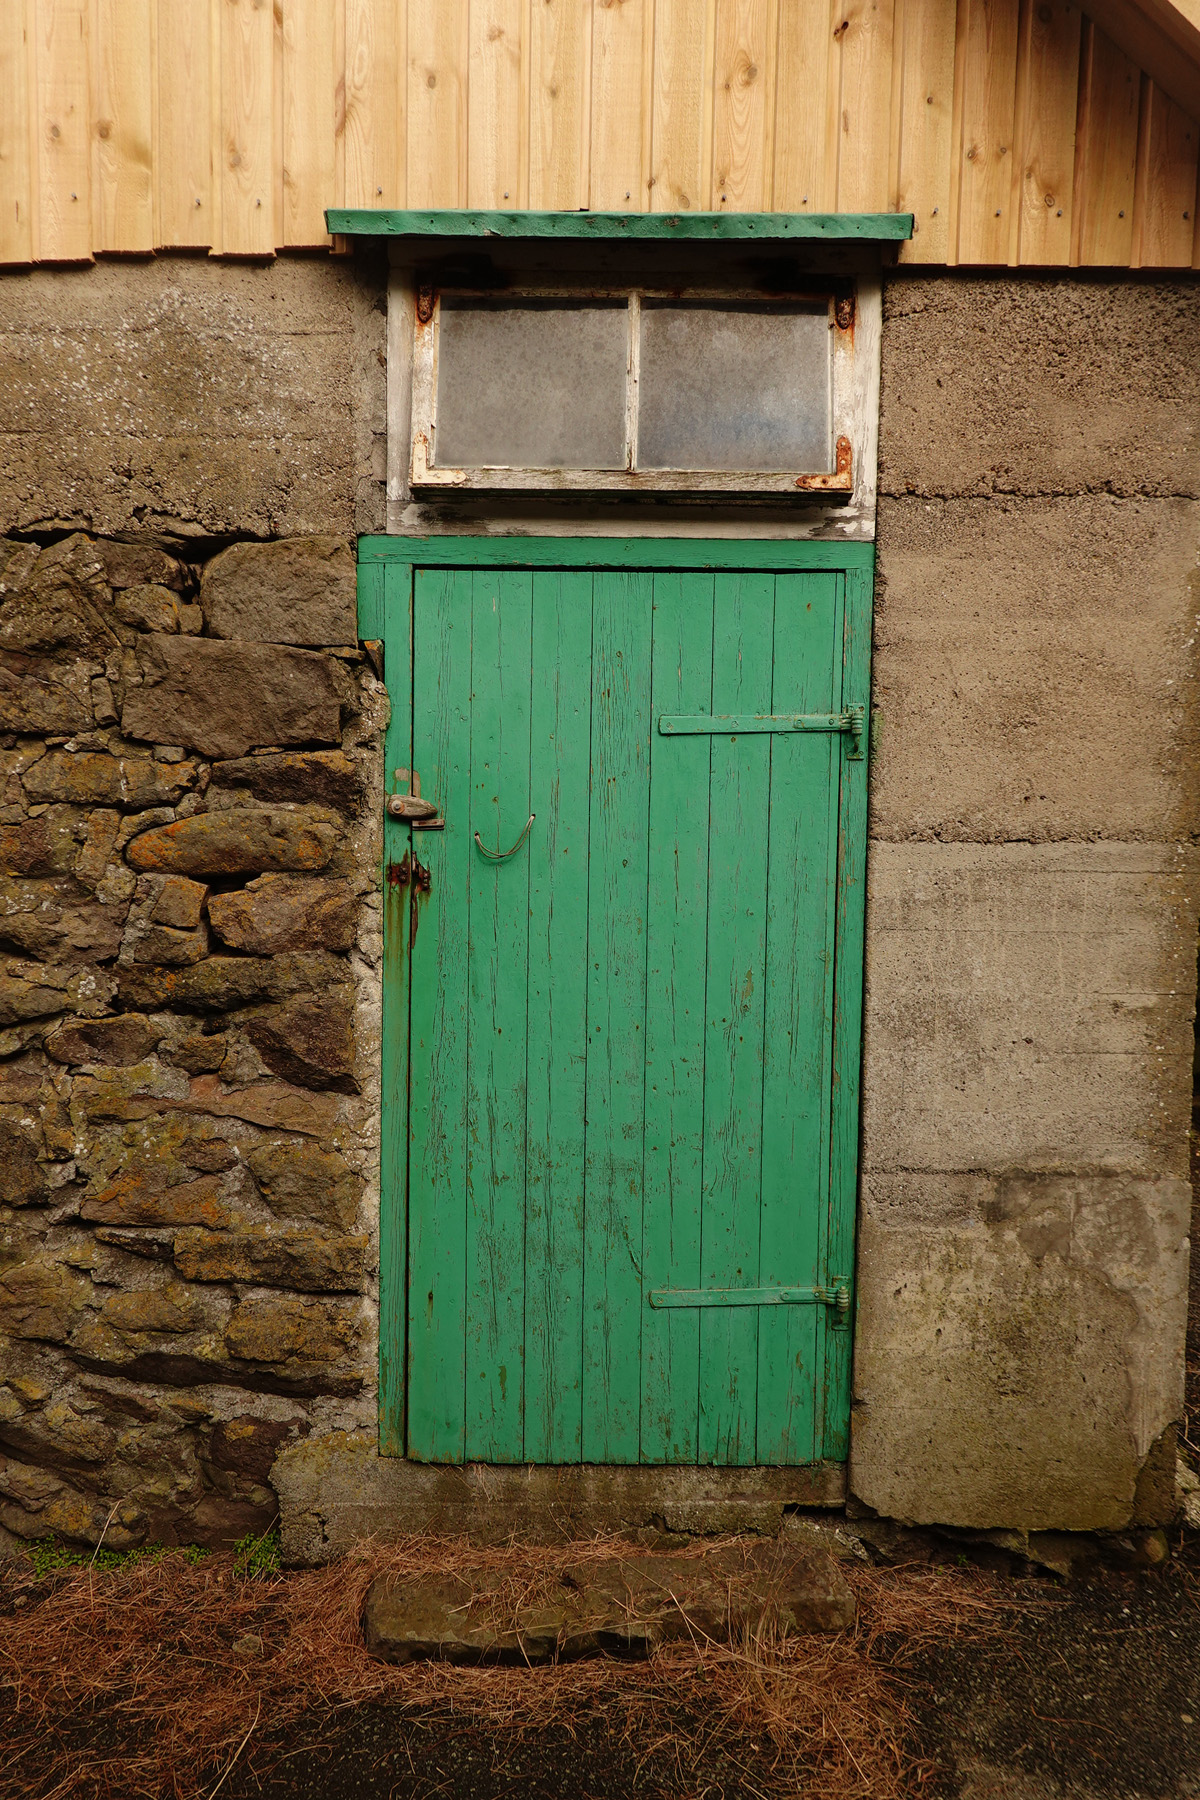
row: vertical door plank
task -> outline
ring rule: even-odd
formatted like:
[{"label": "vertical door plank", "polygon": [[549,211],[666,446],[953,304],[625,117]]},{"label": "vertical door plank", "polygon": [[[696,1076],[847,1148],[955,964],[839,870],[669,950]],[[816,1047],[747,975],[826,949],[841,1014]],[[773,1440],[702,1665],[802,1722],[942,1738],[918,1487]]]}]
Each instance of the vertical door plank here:
[{"label": "vertical door plank", "polygon": [[[380,1447],[382,1454],[405,1454],[408,1151],[411,885],[399,881],[403,858],[412,851],[414,835],[405,823],[384,816],[384,977],[382,1060],[380,1251]],[[360,565],[358,583],[360,634],[385,638],[390,711],[385,741],[386,788],[393,790],[392,771],[412,764],[412,565],[390,562]]]},{"label": "vertical door plank", "polygon": [[963,78],[963,147],[960,171],[961,191],[957,254],[960,264],[1003,264],[1009,262],[1014,200],[1014,153],[1017,41],[1017,12],[1012,0],[968,0]]},{"label": "vertical door plank", "polygon": [[528,112],[526,0],[471,0],[468,90],[468,206],[486,208],[518,208],[528,204]]},{"label": "vertical door plank", "polygon": [[[761,1168],[770,735],[711,738],[711,766],[702,1218],[702,1288],[743,1288],[759,1286]],[[745,1465],[755,1460],[759,1308],[704,1308],[701,1315],[699,1461]],[[774,578],[767,573],[716,576],[713,642],[713,713],[770,712]]]},{"label": "vertical door plank", "polygon": [[529,206],[536,210],[574,210],[587,205],[589,186],[588,161],[592,0],[531,0],[530,29],[530,87]]},{"label": "vertical door plank", "polygon": [[277,0],[282,22],[282,246],[311,247],[328,244],[323,211],[335,203],[335,16],[328,0]]},{"label": "vertical door plank", "polygon": [[769,103],[775,89],[776,8],[772,0],[718,0],[715,54],[712,203],[715,210],[761,210],[771,205],[771,132],[774,112]]},{"label": "vertical door plank", "polygon": [[595,576],[593,614],[593,697],[587,1012],[583,1460],[636,1463],[639,1457],[640,1362],[643,1295],[641,1272],[646,990],[646,936],[652,577],[638,572]]},{"label": "vertical door plank", "polygon": [[0,7],[0,92],[6,97],[0,111],[0,264],[23,264],[34,260],[33,191],[31,157],[31,98],[28,11],[26,0]]},{"label": "vertical door plank", "polygon": [[711,149],[715,0],[656,0],[654,26],[652,157],[649,207],[655,211],[709,209]]},{"label": "vertical door plank", "polygon": [[1081,17],[1076,0],[1024,0],[1020,29],[1015,156],[1018,175],[1018,261],[1023,264],[1064,265],[1070,261]]},{"label": "vertical door plank", "polygon": [[400,208],[406,203],[405,122],[407,103],[405,40],[406,6],[394,0],[346,0],[344,134],[344,204],[349,207]]},{"label": "vertical door plank", "polygon": [[[542,839],[525,845],[508,861],[490,863],[477,851],[472,834],[470,873],[470,955],[468,1003],[466,1454],[471,1460],[519,1462],[523,1457],[526,1170],[527,1026],[530,858],[545,855]],[[516,842],[530,815],[532,576],[524,571],[476,571],[472,583],[471,793],[469,826],[489,851],[504,851]]]},{"label": "vertical door plank", "polygon": [[1085,22],[1081,60],[1081,93],[1076,157],[1073,260],[1084,266],[1123,266],[1131,262],[1141,73],[1091,20]]},{"label": "vertical door plank", "polygon": [[[825,1241],[825,1266],[830,1279],[850,1274],[854,1266],[854,1228],[858,1175],[867,823],[867,758],[851,761],[843,751],[838,809],[837,932],[834,978],[830,1202]],[[874,565],[873,550],[866,565],[848,568],[843,579],[842,676],[839,704],[869,707],[871,634]],[[817,1322],[825,1343],[824,1378],[820,1391],[822,1419],[818,1455],[829,1460],[843,1460],[849,1455],[852,1333],[849,1320],[839,1325],[826,1317]]]},{"label": "vertical door plank", "polygon": [[33,0],[34,57],[36,72],[35,123],[37,154],[38,257],[47,261],[90,261],[92,248],[88,43],[88,0]]},{"label": "vertical door plank", "polygon": [[155,53],[155,128],[154,180],[155,194],[155,245],[164,248],[204,248],[212,245],[215,226],[212,188],[211,9],[192,0],[156,0]]},{"label": "vertical door plank", "polygon": [[648,64],[653,62],[653,0],[594,0],[590,124],[590,206],[595,210],[640,211],[646,208],[650,127]]},{"label": "vertical door plank", "polygon": [[893,0],[848,0],[837,21],[839,103],[837,117],[837,208],[843,211],[886,211],[890,205],[889,186],[894,25]]},{"label": "vertical door plank", "polygon": [[[704,736],[665,738],[656,733],[660,714],[712,713],[714,578],[704,574],[657,575],[654,580],[651,729],[650,864],[647,908],[646,1089],[643,1261],[645,1289],[701,1287],[701,1200],[704,1136],[705,971],[708,939],[710,738]],[[647,1309],[643,1315],[641,1458],[643,1462],[688,1463],[698,1460],[700,1309]]]},{"label": "vertical door plank", "polygon": [[218,70],[220,230],[218,248],[221,254],[258,256],[273,254],[276,247],[274,127],[274,21],[271,0],[220,0],[214,12],[220,26],[216,49]]},{"label": "vertical door plank", "polygon": [[913,240],[901,246],[900,260],[918,263],[945,262],[949,245],[956,13],[956,0],[899,0],[895,56],[901,61],[899,111],[896,209],[914,214]]},{"label": "vertical door plank", "polygon": [[436,5],[419,2],[408,6],[408,121],[407,140],[408,206],[419,209],[463,207],[467,202],[467,90],[469,51],[469,0],[438,0]]},{"label": "vertical door plank", "polygon": [[447,821],[444,832],[414,833],[416,853],[429,870],[431,885],[427,898],[409,891],[412,1000],[409,1252],[409,1454],[426,1461],[461,1461],[465,1453],[466,1225],[468,964],[473,846],[471,834],[471,572],[418,570],[414,591],[413,757],[426,795],[437,799]]},{"label": "vertical door plank", "polygon": [[92,112],[95,154],[93,180],[93,242],[95,250],[149,253],[154,248],[151,0],[93,0],[90,58],[92,81]]},{"label": "vertical door plank", "polygon": [[828,7],[821,4],[790,4],[785,0],[779,10],[773,132],[773,209],[781,211],[827,211],[836,207],[836,157],[831,168],[828,152],[829,82],[836,65],[833,26]]},{"label": "vertical door plank", "polygon": [[[824,1218],[827,1207],[837,835],[837,773],[842,751],[840,738],[799,735],[772,739],[763,1089],[762,1234],[759,1280],[764,1287],[824,1284]],[[759,1328],[757,1459],[761,1464],[806,1462],[815,1456],[821,1324],[818,1307],[763,1308]],[[772,711],[833,711],[840,688],[833,665],[840,627],[839,578],[831,573],[776,576]]]},{"label": "vertical door plank", "polygon": [[589,789],[590,785],[592,578],[588,572],[536,573],[533,577],[533,667],[530,810],[537,815],[529,851],[528,1148],[526,1260],[525,1460],[576,1461],[582,1455],[582,1380],[584,1176],[584,1100],[586,1044]]},{"label": "vertical door plank", "polygon": [[1144,78],[1135,205],[1135,229],[1132,260],[1135,266],[1182,268],[1190,265],[1197,193],[1198,132],[1196,122],[1168,99],[1154,83]]}]

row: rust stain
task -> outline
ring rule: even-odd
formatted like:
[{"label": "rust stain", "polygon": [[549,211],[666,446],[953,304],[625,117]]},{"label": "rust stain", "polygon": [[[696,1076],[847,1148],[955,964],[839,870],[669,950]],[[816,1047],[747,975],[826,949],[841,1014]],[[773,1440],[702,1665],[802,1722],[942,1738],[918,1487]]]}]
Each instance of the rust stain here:
[{"label": "rust stain", "polygon": [[384,874],[384,929],[386,942],[393,947],[392,954],[399,954],[405,926],[405,913],[411,876],[410,856],[407,850],[399,861],[391,860],[386,863]]},{"label": "rust stain", "polygon": [[421,864],[414,852],[412,860],[410,907],[409,951],[411,956],[418,935],[421,900],[429,895],[432,885],[432,873],[430,868]]},{"label": "rust stain", "polygon": [[837,439],[835,469],[833,473],[806,474],[795,478],[795,487],[802,490],[820,492],[850,493],[853,489],[852,449],[849,437],[842,435]]}]

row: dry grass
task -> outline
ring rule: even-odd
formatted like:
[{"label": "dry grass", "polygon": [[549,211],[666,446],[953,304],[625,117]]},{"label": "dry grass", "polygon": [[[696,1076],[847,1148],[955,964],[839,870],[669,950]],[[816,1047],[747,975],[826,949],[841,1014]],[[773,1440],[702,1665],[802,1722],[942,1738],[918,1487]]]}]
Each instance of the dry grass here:
[{"label": "dry grass", "polygon": [[[903,1749],[909,1718],[901,1668],[929,1639],[967,1630],[998,1630],[1011,1597],[1000,1584],[972,1569],[847,1570],[859,1598],[859,1623],[850,1634],[724,1646],[704,1641],[662,1652],[646,1662],[588,1661],[534,1669],[417,1664],[392,1668],[367,1657],[359,1630],[363,1597],[376,1574],[465,1573],[495,1609],[507,1611],[550,1591],[564,1566],[628,1548],[609,1537],[586,1544],[486,1549],[448,1540],[411,1539],[384,1549],[371,1545],[320,1571],[243,1579],[224,1554],[191,1565],[181,1554],[108,1572],[82,1570],[30,1588],[11,1575],[0,1584],[0,1744],[0,1791],[16,1800],[208,1800],[232,1769],[264,1771],[290,1743],[314,1741],[332,1710],[385,1700],[447,1723],[505,1734],[573,1725],[600,1712],[648,1757],[671,1757],[683,1785],[705,1756],[754,1764],[743,1791],[765,1796],[802,1791],[815,1800],[900,1800],[922,1777]],[[262,1655],[240,1653],[233,1647],[247,1635],[262,1639]]]}]

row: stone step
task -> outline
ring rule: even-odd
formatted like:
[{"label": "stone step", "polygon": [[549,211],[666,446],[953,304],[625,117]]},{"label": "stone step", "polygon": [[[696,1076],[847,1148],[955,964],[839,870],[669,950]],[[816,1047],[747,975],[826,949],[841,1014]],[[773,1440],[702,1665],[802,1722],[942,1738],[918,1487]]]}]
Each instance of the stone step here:
[{"label": "stone step", "polygon": [[563,1565],[535,1602],[514,1607],[503,1591],[502,1572],[480,1570],[434,1575],[380,1574],[370,1587],[364,1606],[364,1635],[368,1650],[379,1659],[399,1663],[430,1658],[469,1663],[489,1662],[536,1663],[593,1655],[646,1656],[662,1644],[694,1638],[726,1642],[761,1633],[777,1636],[848,1629],[855,1619],[854,1594],[831,1556],[822,1549],[785,1546],[772,1542],[721,1547],[700,1553],[632,1553],[606,1558],[582,1558]]}]

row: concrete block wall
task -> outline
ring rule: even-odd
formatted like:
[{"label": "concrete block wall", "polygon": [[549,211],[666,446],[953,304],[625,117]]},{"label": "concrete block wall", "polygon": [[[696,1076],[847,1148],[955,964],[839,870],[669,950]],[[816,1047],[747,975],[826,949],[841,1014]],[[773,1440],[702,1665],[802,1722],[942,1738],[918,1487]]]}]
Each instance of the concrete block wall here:
[{"label": "concrete block wall", "polygon": [[1200,611],[1200,286],[1156,281],[911,275],[889,280],[885,308],[874,693],[878,716],[871,796],[862,1187],[852,1491],[884,1515],[974,1527],[1112,1528],[1171,1517],[1175,1427],[1181,1414],[1190,1195],[1187,1174],[1196,960],[1197,636]]},{"label": "concrete block wall", "polygon": [[253,265],[177,257],[134,263],[107,260],[87,268],[0,271],[0,533],[81,529],[101,534],[164,534],[174,539],[341,534],[382,530],[385,468],[385,278],[383,268],[362,254],[352,261],[325,258]]}]

